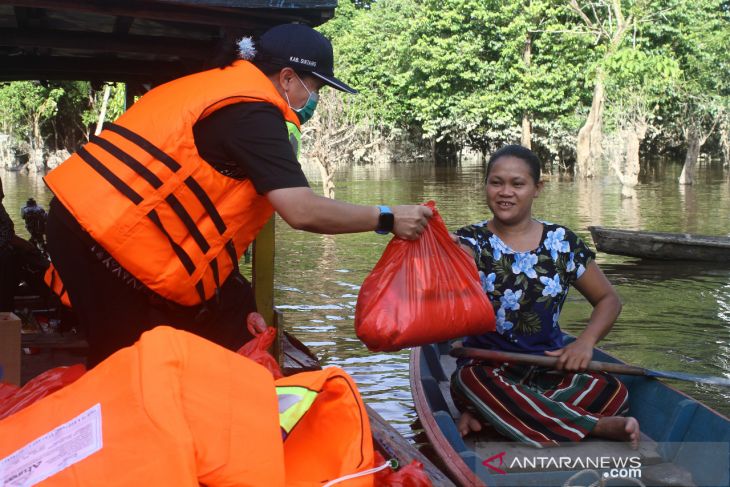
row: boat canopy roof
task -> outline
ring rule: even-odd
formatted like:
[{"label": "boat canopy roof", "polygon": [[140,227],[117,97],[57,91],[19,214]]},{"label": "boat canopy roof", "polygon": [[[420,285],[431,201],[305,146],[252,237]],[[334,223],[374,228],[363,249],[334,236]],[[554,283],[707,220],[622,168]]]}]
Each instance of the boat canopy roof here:
[{"label": "boat canopy roof", "polygon": [[334,15],[337,0],[6,0],[0,7],[0,81],[23,80],[64,80],[119,81],[135,84],[147,83],[156,84],[186,74],[208,68],[221,44],[245,35],[258,35],[270,27],[281,23],[298,22],[314,26],[322,24]]}]

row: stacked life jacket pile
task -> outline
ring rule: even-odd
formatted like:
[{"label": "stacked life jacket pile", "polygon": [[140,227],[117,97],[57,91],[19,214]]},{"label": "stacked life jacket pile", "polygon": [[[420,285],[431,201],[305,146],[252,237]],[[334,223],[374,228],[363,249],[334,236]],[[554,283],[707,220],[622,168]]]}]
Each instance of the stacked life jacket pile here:
[{"label": "stacked life jacket pile", "polygon": [[[98,485],[213,486],[303,486],[324,485],[331,480],[373,468],[374,456],[368,417],[353,380],[343,371],[335,367],[274,380],[270,372],[258,364],[192,334],[166,327],[159,327],[142,335],[137,344],[119,351],[84,375],[83,365],[58,369],[34,382],[39,391],[43,380],[57,391],[27,407],[7,401],[13,391],[2,387],[4,419],[0,420],[0,482],[4,485]],[[373,486],[373,475],[366,475],[342,483],[347,486]]]}]

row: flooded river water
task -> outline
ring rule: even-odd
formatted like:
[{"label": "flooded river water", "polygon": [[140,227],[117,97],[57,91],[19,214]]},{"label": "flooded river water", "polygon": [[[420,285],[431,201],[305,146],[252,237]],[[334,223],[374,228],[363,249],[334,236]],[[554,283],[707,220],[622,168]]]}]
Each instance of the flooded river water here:
[{"label": "flooded river water", "polygon": [[[366,401],[410,439],[415,415],[408,380],[408,351],[389,353],[370,353],[354,334],[353,319],[359,287],[380,256],[389,238],[370,233],[353,235],[325,236],[291,230],[284,222],[277,221],[276,284],[275,302],[285,314],[286,327],[328,364],[341,366],[354,376]],[[644,261],[598,253],[598,263],[616,287],[624,303],[623,312],[610,335],[600,345],[626,362],[649,368],[730,377],[730,265]],[[545,187],[534,208],[535,217],[567,225],[593,246],[587,226],[598,225],[621,228],[720,235],[730,235],[730,177],[719,163],[701,165],[694,186],[680,186],[676,181],[682,166],[658,163],[645,173],[634,198],[622,198],[617,179],[607,176],[590,181],[571,181],[548,175]],[[449,228],[454,229],[489,217],[483,191],[484,168],[477,162],[456,167],[439,168],[423,164],[403,164],[378,167],[355,167],[340,171],[336,178],[337,199],[364,204],[404,204],[435,200]],[[20,218],[20,209],[30,195],[46,208],[50,196],[39,177],[0,171],[6,194],[5,204],[21,235],[26,234]],[[730,389],[675,381],[674,385],[725,414],[730,414]],[[561,315],[561,327],[576,334],[586,323],[591,308],[578,292],[572,291]],[[312,180],[313,187],[318,190],[318,181]]]}]

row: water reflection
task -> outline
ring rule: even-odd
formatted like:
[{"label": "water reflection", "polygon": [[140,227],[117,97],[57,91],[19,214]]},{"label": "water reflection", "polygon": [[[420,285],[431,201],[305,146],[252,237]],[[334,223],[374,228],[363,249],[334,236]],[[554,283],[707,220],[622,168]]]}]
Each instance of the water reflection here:
[{"label": "water reflection", "polygon": [[[596,180],[583,181],[583,184],[572,184],[575,189],[575,198],[574,202],[576,210],[583,221],[596,222],[602,222],[604,198],[595,198],[596,194],[603,194],[607,197],[606,193],[600,189]],[[561,197],[562,192],[548,191],[553,188],[546,188],[545,193],[554,194],[558,197]],[[596,223],[597,226],[603,223]],[[553,217],[556,222],[557,220],[555,217]],[[552,204],[549,208],[553,208]],[[600,193],[595,192],[600,190]]]},{"label": "water reflection", "polygon": [[717,291],[716,300],[718,308],[718,315],[719,320],[730,323],[730,282],[718,290]]},{"label": "water reflection", "polygon": [[[372,233],[353,235],[325,236],[294,231],[279,221],[277,227],[276,302],[284,312],[287,328],[322,358],[325,363],[343,367],[355,377],[366,400],[406,436],[413,437],[410,425],[415,417],[408,380],[408,352],[370,353],[356,337],[353,325],[355,305],[360,284],[379,258],[389,239]],[[624,300],[624,310],[613,331],[603,343],[602,347],[628,362],[655,369],[730,377],[730,269],[706,264],[645,261],[599,253],[597,260]],[[605,177],[590,181],[574,181],[553,175],[536,202],[535,216],[569,226],[592,245],[588,225],[716,235],[730,235],[730,179],[720,165],[704,165],[698,168],[697,184],[681,188],[676,179],[681,169],[677,164],[654,165],[645,167],[634,198],[622,198],[620,186],[615,178]],[[449,229],[489,218],[483,188],[484,168],[480,163],[452,168],[412,165],[349,168],[336,174],[338,199],[364,204],[403,204],[435,199]],[[0,172],[7,195],[5,203],[21,235],[25,230],[20,219],[20,208],[31,195],[45,207],[50,197],[40,178]],[[674,382],[676,386],[728,415],[730,391],[713,386]],[[577,292],[569,294],[560,324],[569,332],[579,332],[586,323],[591,308]]]}]

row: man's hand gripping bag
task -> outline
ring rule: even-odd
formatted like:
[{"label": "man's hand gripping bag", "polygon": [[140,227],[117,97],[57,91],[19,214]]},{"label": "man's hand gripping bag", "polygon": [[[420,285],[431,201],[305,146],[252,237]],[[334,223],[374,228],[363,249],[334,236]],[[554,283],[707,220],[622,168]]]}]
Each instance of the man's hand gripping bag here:
[{"label": "man's hand gripping bag", "polygon": [[421,237],[413,242],[395,237],[391,240],[380,259],[361,287],[356,306],[355,327],[358,337],[373,351],[393,351],[408,347],[437,342],[458,337],[482,334],[495,329],[494,310],[481,286],[474,261],[452,239],[433,202],[426,203],[433,211],[433,216]]}]

